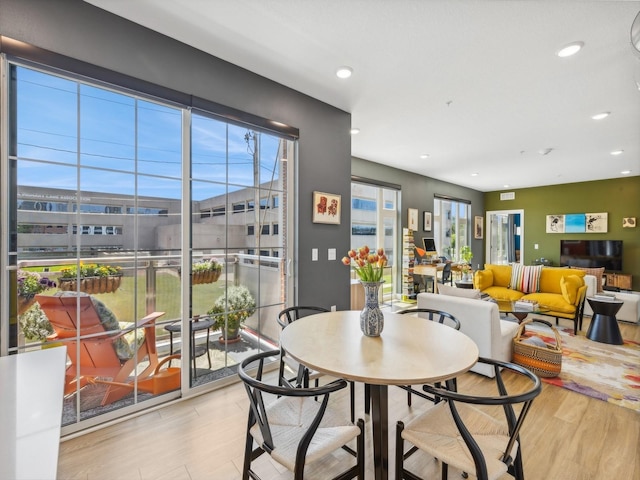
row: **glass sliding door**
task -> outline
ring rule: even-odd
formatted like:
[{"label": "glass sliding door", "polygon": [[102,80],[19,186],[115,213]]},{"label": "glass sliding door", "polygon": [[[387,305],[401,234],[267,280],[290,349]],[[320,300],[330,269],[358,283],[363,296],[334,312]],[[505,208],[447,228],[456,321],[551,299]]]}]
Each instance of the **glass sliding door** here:
[{"label": "glass sliding door", "polygon": [[[287,228],[290,198],[288,193],[295,163],[295,141],[202,112],[28,64],[7,61],[3,98],[10,99],[0,124],[8,124],[8,140],[2,154],[2,178],[7,187],[1,210],[2,231],[9,233],[1,251],[4,267],[1,297],[11,300],[1,311],[1,354],[17,354],[43,348],[67,346],[68,360],[63,419],[64,434],[173,399],[199,392],[235,373],[237,364],[248,351],[276,347],[280,330],[274,318],[287,303],[291,280],[283,267],[291,255],[293,228]],[[156,366],[162,363],[163,375],[154,376]]]},{"label": "glass sliding door", "polygon": [[191,317],[208,316],[214,323],[213,348],[221,361],[204,376],[198,376],[198,383],[214,379],[236,365],[246,350],[277,346],[280,328],[275,320],[287,301],[287,278],[284,266],[288,256],[288,244],[285,232],[287,196],[286,175],[282,172],[291,167],[288,161],[293,151],[293,142],[243,126],[232,125],[202,113],[193,113],[192,118],[192,160],[191,199],[192,264],[195,269],[201,262],[214,261],[224,266],[220,277],[213,285],[191,285],[192,308]]}]

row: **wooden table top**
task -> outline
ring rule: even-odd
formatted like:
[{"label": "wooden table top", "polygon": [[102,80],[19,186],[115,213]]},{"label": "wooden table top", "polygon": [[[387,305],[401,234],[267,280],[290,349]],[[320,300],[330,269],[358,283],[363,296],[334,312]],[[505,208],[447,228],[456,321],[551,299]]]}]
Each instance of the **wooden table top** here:
[{"label": "wooden table top", "polygon": [[305,365],[326,374],[348,380],[381,385],[407,385],[429,383],[454,377],[465,372],[476,363],[479,354],[477,346],[470,338],[451,327],[411,315],[401,315],[384,311],[384,329],[380,337],[366,337],[360,330],[360,312],[352,310],[322,313],[305,317],[295,321],[283,330],[280,337],[281,345],[289,355]]}]

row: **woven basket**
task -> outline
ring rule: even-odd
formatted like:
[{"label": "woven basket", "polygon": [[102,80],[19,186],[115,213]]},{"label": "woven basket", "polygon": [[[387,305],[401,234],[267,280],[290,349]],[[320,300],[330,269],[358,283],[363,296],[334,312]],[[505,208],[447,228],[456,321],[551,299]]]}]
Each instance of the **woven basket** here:
[{"label": "woven basket", "polygon": [[[560,334],[549,322],[537,320],[528,320],[521,323],[517,333],[513,340],[513,362],[522,366],[528,369],[540,377],[555,377],[559,375],[561,371],[562,355],[562,346]],[[525,329],[525,325],[534,321],[542,322],[549,326],[555,334],[556,341],[555,345],[551,345],[547,344],[545,347],[528,344],[522,342],[521,336]]]}]

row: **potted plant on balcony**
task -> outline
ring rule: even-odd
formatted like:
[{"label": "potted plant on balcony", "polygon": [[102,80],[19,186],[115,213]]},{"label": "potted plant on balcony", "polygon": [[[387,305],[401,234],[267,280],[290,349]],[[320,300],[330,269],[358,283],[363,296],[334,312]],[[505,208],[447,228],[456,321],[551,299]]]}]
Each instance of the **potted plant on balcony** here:
[{"label": "potted plant on balcony", "polygon": [[222,264],[213,259],[209,259],[201,262],[193,263],[192,266],[191,281],[192,285],[199,284],[203,284],[216,282],[220,277],[222,269]]},{"label": "potted plant on balcony", "polygon": [[35,302],[35,295],[40,293],[50,288],[56,287],[56,283],[47,278],[42,276],[38,273],[19,269],[17,275],[18,310],[18,314],[21,315],[27,311]]},{"label": "potted plant on balcony", "polygon": [[[80,265],[80,283],[79,287],[80,291],[90,294],[107,293],[115,292],[119,288],[122,278],[122,274],[121,267],[116,266],[93,264],[84,265],[82,262]],[[78,269],[74,266],[62,268],[59,280],[59,289],[67,291],[78,291]]]},{"label": "potted plant on balcony", "polygon": [[242,285],[240,286],[230,286],[226,289],[225,293],[216,299],[211,309],[207,312],[211,317],[215,328],[220,329],[221,333],[220,341],[224,344],[240,340],[240,329],[246,319],[252,315],[255,311],[255,300],[248,288]]},{"label": "potted plant on balcony", "polygon": [[27,340],[44,342],[54,331],[47,317],[37,303],[33,307],[21,314],[19,320],[22,333]]}]

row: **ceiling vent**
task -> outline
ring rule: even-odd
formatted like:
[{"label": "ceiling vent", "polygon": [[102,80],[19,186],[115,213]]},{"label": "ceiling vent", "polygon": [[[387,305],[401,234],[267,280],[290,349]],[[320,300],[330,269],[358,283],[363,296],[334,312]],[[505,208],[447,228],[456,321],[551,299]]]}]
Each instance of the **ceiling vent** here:
[{"label": "ceiling vent", "polygon": [[501,201],[508,200],[514,200],[515,198],[515,192],[505,192],[500,194],[500,199]]}]

